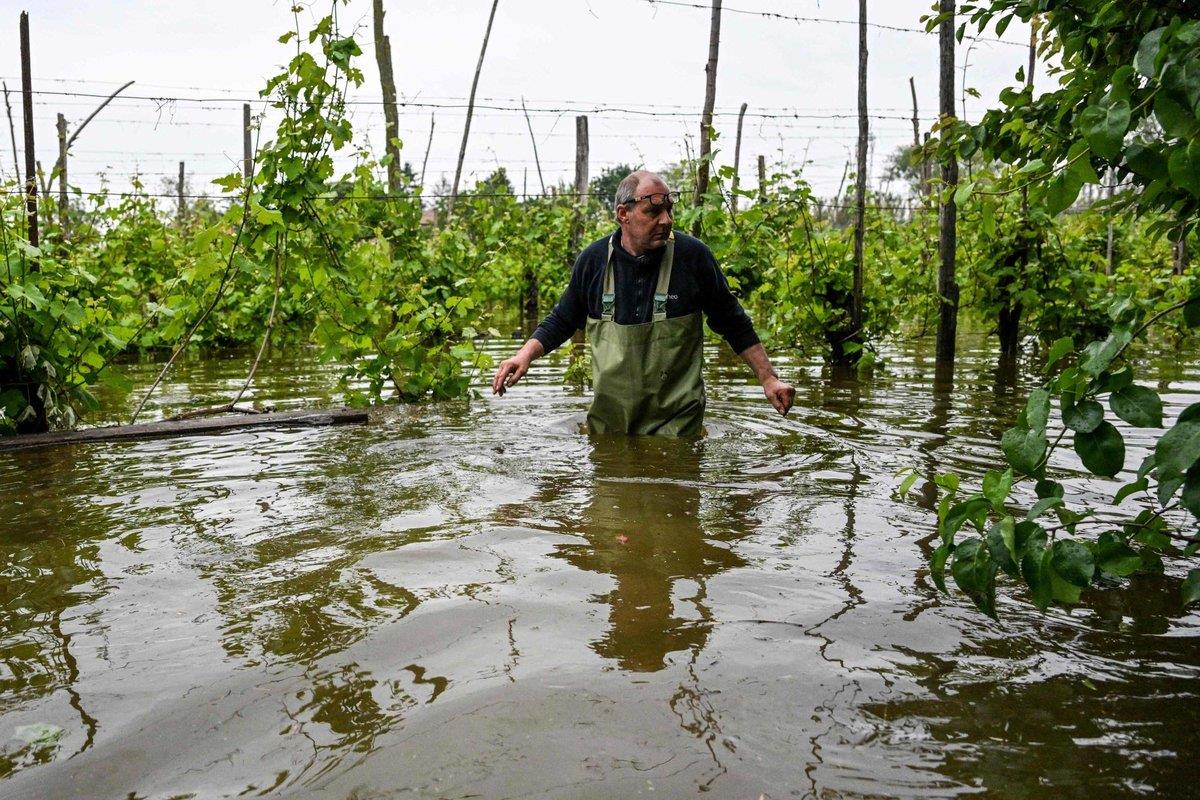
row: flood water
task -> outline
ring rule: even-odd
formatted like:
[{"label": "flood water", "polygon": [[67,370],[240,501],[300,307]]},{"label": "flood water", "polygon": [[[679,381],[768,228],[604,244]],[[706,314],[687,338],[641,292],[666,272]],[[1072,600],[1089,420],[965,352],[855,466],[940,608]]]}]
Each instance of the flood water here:
[{"label": "flood water", "polygon": [[[886,371],[863,379],[831,373],[816,360],[782,360],[781,371],[798,386],[797,407],[786,420],[774,414],[738,360],[710,347],[708,435],[700,441],[586,438],[578,432],[589,398],[560,385],[564,362],[545,360],[509,396],[384,409],[365,426],[275,430],[0,454],[0,798],[540,798],[1193,797],[1200,772],[1200,612],[1180,609],[1181,564],[1120,590],[1085,593],[1082,606],[1039,613],[1010,582],[1002,585],[1000,623],[979,614],[962,594],[939,595],[925,569],[935,518],[923,480],[906,504],[891,497],[901,467],[977,475],[996,463],[998,438],[1035,380],[1027,364],[1005,375],[982,340],[965,341],[952,388],[934,381],[929,342],[892,347]],[[277,354],[265,367],[256,399],[284,407],[337,403],[336,372],[303,350]],[[151,413],[224,399],[241,384],[248,358],[195,358],[176,371]],[[1200,395],[1198,360],[1170,355],[1148,369],[1173,415]],[[1069,450],[1053,463],[1058,477],[1101,501],[1120,483],[1084,479]],[[1126,466],[1137,467],[1146,433],[1133,431]],[[112,402],[100,418],[121,419],[129,404]],[[131,370],[148,385],[154,364]]]}]

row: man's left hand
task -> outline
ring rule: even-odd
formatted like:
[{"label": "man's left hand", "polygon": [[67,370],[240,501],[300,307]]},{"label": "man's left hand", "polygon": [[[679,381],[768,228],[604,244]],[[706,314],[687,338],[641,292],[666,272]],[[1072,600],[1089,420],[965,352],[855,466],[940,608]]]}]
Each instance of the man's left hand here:
[{"label": "man's left hand", "polygon": [[772,377],[763,383],[764,394],[778,412],[786,417],[788,411],[792,408],[796,392],[795,388],[783,382],[777,378]]}]

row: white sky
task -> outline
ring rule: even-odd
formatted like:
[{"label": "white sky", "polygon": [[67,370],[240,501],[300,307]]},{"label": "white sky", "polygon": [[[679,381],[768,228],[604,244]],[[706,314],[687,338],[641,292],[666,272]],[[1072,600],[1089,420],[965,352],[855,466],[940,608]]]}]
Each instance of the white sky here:
[{"label": "white sky", "polygon": [[[18,14],[30,11],[34,91],[106,93],[133,79],[128,95],[214,98],[203,103],[117,99],[93,121],[72,148],[71,182],[86,191],[98,188],[102,171],[119,191],[128,187],[127,175],[139,170],[151,192],[185,160],[193,192],[217,192],[207,181],[236,168],[241,155],[241,106],[292,53],[275,39],[291,27],[290,2],[266,0],[91,0],[0,0],[0,74],[10,90],[18,142],[21,146]],[[478,90],[477,104],[518,106],[522,95],[530,109],[546,184],[574,180],[574,115],[597,106],[687,114],[665,117],[590,112],[591,174],[620,161],[656,168],[680,158],[685,134],[695,138],[704,92],[710,14],[706,9],[653,5],[644,0],[500,0]],[[755,157],[764,153],[770,163],[810,161],[805,173],[819,194],[833,194],[855,147],[857,32],[855,25],[793,21],[736,13],[734,9],[855,21],[859,4],[854,0],[728,0],[723,18],[717,93],[720,162],[732,163],[736,113],[742,101],[749,102],[742,151],[744,183],[753,185]],[[385,1],[396,81],[402,100],[465,105],[491,0]],[[871,112],[895,119],[873,119],[872,178],[882,175],[888,154],[912,139],[909,76],[915,76],[924,131],[937,109],[937,38],[933,35],[870,28],[868,89]],[[529,134],[522,114],[477,109],[468,146],[464,186],[505,165],[517,190],[539,191]],[[400,116],[405,159],[420,168],[433,111],[437,116],[425,185],[452,178],[465,112],[462,108],[404,108]],[[960,68],[969,54],[966,85],[980,91],[982,99],[967,98],[967,118],[977,120],[1028,57],[1025,47],[966,40],[957,51]],[[35,98],[37,154],[48,170],[56,155],[55,114],[62,111],[74,129],[100,99],[39,94]],[[371,0],[353,0],[339,12],[345,29],[358,25],[366,83],[352,97],[366,102],[381,99],[371,38]],[[869,22],[918,29],[933,0],[870,0]],[[356,138],[382,143],[382,109],[365,103],[352,109]],[[7,129],[0,138],[0,174],[11,178],[13,160]],[[1003,37],[1013,43],[1028,43],[1028,29],[1015,22]],[[753,114],[840,115],[844,118],[761,118]],[[327,0],[310,3],[316,16],[326,13]]]}]

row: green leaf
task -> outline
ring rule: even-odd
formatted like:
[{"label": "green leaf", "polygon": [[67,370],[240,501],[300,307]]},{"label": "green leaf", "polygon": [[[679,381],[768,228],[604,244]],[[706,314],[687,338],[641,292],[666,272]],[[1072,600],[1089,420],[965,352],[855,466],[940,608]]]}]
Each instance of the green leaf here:
[{"label": "green leaf", "polygon": [[960,206],[967,202],[974,190],[975,185],[974,182],[966,182],[958,185],[954,195],[954,202]]},{"label": "green leaf", "polygon": [[991,557],[1004,572],[1014,577],[1019,576],[1018,558],[1015,539],[1015,522],[1012,516],[1006,516],[989,529],[986,539],[987,546]]},{"label": "green leaf", "polygon": [[1104,341],[1095,341],[1086,346],[1079,365],[1080,369],[1094,377],[1099,376],[1111,363],[1124,346],[1128,344],[1132,337],[1130,331],[1124,328],[1115,329]]},{"label": "green leaf", "polygon": [[998,512],[1002,511],[1004,503],[1010,492],[1013,482],[1013,472],[1010,468],[1002,472],[988,469],[983,479],[982,491],[984,495]]},{"label": "green leaf", "polygon": [[1162,39],[1168,28],[1164,26],[1155,29],[1144,35],[1140,43],[1134,59],[1134,66],[1142,76],[1151,79],[1157,78],[1157,59],[1161,47]]},{"label": "green leaf", "polygon": [[1159,439],[1155,448],[1155,459],[1158,477],[1160,482],[1173,477],[1181,477],[1200,457],[1200,421],[1179,422]]},{"label": "green leaf", "polygon": [[[1198,127],[1196,119],[1190,111],[1181,104],[1168,92],[1160,91],[1155,95],[1154,104],[1154,115],[1168,137],[1174,139],[1189,139]],[[1168,168],[1170,171],[1170,160],[1168,160]]]},{"label": "green leaf", "polygon": [[935,476],[934,481],[936,485],[947,490],[952,493],[957,491],[960,485],[960,480],[957,474],[953,473],[943,473]]},{"label": "green leaf", "polygon": [[1131,121],[1131,108],[1126,100],[1118,100],[1106,106],[1089,106],[1078,116],[1078,124],[1092,150],[1098,155],[1110,161],[1115,161],[1120,156],[1124,137]]},{"label": "green leaf", "polygon": [[1073,205],[1078,196],[1083,184],[1075,173],[1067,171],[1059,173],[1046,184],[1044,200],[1047,213],[1051,216],[1055,216]]},{"label": "green leaf", "polygon": [[974,538],[962,543],[954,550],[951,571],[956,583],[963,592],[969,595],[979,608],[990,616],[995,616],[995,580],[997,565],[991,558],[988,548],[980,538]]},{"label": "green leaf", "polygon": [[1117,577],[1126,577],[1134,573],[1142,566],[1142,556],[1130,547],[1115,533],[1106,531],[1100,535],[1094,548],[1093,554],[1096,568],[1104,572]]},{"label": "green leaf", "polygon": [[1027,426],[1030,430],[1044,432],[1049,418],[1050,408],[1050,392],[1044,388],[1039,388],[1031,391],[1025,407],[1024,415]]},{"label": "green leaf", "polygon": [[1183,309],[1183,316],[1185,324],[1190,328],[1200,327],[1200,295],[1189,299]]},{"label": "green leaf", "polygon": [[1188,406],[1182,411],[1175,424],[1196,420],[1200,420],[1200,402]]},{"label": "green leaf", "polygon": [[1136,174],[1148,180],[1166,180],[1169,176],[1168,163],[1166,157],[1155,147],[1142,142],[1134,141],[1126,148],[1125,157],[1127,165]]},{"label": "green leaf", "polygon": [[1046,536],[1044,532],[1032,539],[1021,559],[1021,573],[1030,589],[1032,602],[1040,609],[1045,612],[1053,598],[1053,590],[1051,572],[1052,551],[1046,544]]},{"label": "green leaf", "polygon": [[1162,427],[1163,406],[1159,395],[1151,389],[1136,385],[1130,385],[1110,395],[1110,409],[1121,419],[1135,427]]},{"label": "green leaf", "polygon": [[1193,467],[1186,472],[1184,485],[1180,500],[1180,505],[1200,519],[1200,468]]},{"label": "green leaf", "polygon": [[1048,447],[1048,441],[1043,431],[1032,431],[1018,426],[1007,430],[1002,436],[1001,445],[1003,453],[1014,469],[1028,475],[1033,475],[1040,470],[1042,460]]},{"label": "green leaf", "polygon": [[1080,599],[1082,588],[1077,586],[1062,578],[1054,569],[1051,564],[1048,569],[1050,580],[1050,586],[1052,597],[1055,601],[1068,604],[1077,604]]},{"label": "green leaf", "polygon": [[1074,343],[1072,337],[1068,336],[1056,340],[1051,346],[1048,353],[1045,368],[1047,371],[1052,367],[1060,360],[1074,350]]},{"label": "green leaf", "polygon": [[1040,479],[1035,484],[1035,491],[1036,495],[1039,499],[1043,499],[1052,497],[1063,498],[1065,494],[1065,487],[1060,483],[1056,481],[1045,479]]},{"label": "green leaf", "polygon": [[949,546],[943,543],[934,551],[931,557],[930,570],[931,577],[936,587],[944,593],[947,593],[944,574],[945,565],[951,552]]},{"label": "green leaf", "polygon": [[1168,169],[1171,180],[1194,195],[1200,196],[1200,164],[1193,159],[1191,148],[1176,147],[1172,149],[1168,162]]},{"label": "green leaf", "polygon": [[1064,505],[1063,497],[1057,496],[1043,498],[1038,500],[1034,505],[1026,514],[1025,521],[1033,521],[1052,508]]},{"label": "green leaf", "polygon": [[1114,476],[1124,467],[1125,453],[1125,446],[1123,438],[1119,432],[1111,423],[1103,422],[1094,431],[1087,433],[1077,433],[1074,440],[1074,449],[1086,468],[1094,474],[1102,476]]},{"label": "green leaf", "polygon": [[917,472],[913,471],[905,477],[895,492],[900,499],[905,499],[908,493],[919,478],[919,474]]},{"label": "green leaf", "polygon": [[1079,433],[1089,433],[1095,431],[1104,420],[1104,410],[1100,403],[1094,400],[1084,400],[1072,406],[1064,408],[1062,416],[1065,426]]},{"label": "green leaf", "polygon": [[978,528],[982,528],[982,521],[986,514],[989,507],[988,501],[984,497],[976,496],[950,507],[942,522],[940,534],[943,542],[948,544],[952,542],[955,535],[965,522],[970,521]]},{"label": "green leaf", "polygon": [[1181,587],[1183,605],[1186,606],[1200,601],[1200,569],[1191,569]]},{"label": "green leaf", "polygon": [[1052,549],[1053,554],[1051,564],[1055,573],[1064,580],[1071,584],[1082,588],[1090,585],[1095,571],[1095,564],[1092,552],[1082,543],[1069,539],[1060,539],[1054,542]]},{"label": "green leaf", "polygon": [[1114,497],[1113,504],[1120,505],[1125,499],[1134,494],[1146,490],[1149,485],[1148,479],[1143,476],[1132,482],[1125,485],[1120,488]]}]

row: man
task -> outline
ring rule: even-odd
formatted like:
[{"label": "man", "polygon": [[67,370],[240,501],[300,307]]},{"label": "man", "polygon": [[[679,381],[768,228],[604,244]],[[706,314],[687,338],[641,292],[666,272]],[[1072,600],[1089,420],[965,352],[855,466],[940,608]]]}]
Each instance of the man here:
[{"label": "man", "polygon": [[773,369],[746,313],[730,290],[709,248],[697,239],[672,230],[672,208],[677,197],[656,174],[639,170],[621,180],[614,202],[619,231],[588,246],[577,258],[568,287],[555,307],[515,356],[500,363],[492,382],[493,393],[502,395],[525,375],[532,361],[557,347],[585,324],[592,359],[594,399],[587,420],[589,432],[691,436],[701,432],[705,402],[702,374],[703,314],[712,330],[722,336],[755,373],[769,402],[785,416],[794,402],[795,389],[781,381]]}]

